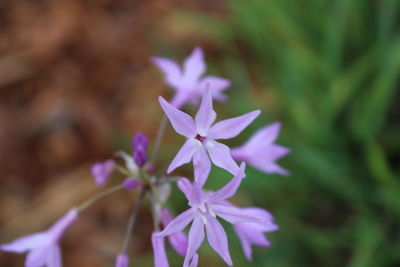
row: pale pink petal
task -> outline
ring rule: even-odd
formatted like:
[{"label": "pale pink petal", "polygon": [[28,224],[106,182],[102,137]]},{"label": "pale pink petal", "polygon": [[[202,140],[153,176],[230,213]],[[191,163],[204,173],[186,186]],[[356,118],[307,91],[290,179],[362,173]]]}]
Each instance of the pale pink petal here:
[{"label": "pale pink petal", "polygon": [[195,117],[195,121],[198,134],[203,137],[206,137],[209,128],[216,118],[216,114],[214,110],[213,111],[212,94],[210,88],[206,88],[204,94],[202,98],[202,101],[198,111]]},{"label": "pale pink petal", "polygon": [[[175,233],[168,236],[170,244],[176,252],[182,256],[185,256],[187,251],[188,241],[184,233],[180,231]],[[164,208],[161,212],[161,217],[164,228],[165,227],[170,223],[173,219],[168,209]]]},{"label": "pale pink petal", "polygon": [[25,262],[25,267],[42,267],[46,264],[47,260],[47,257],[49,252],[50,246],[43,246],[45,247],[40,247],[36,249],[31,250],[27,255]]},{"label": "pale pink petal", "polygon": [[221,94],[221,91],[226,90],[231,84],[231,83],[228,79],[222,78],[215,76],[207,76],[203,78],[202,78],[200,82],[200,88],[205,88],[208,86],[211,88],[213,96],[213,99],[219,100],[216,97],[216,95]]},{"label": "pale pink petal", "polygon": [[226,170],[232,173],[232,174],[236,174],[238,172],[239,168],[235,161],[233,159],[231,155],[229,147],[213,140],[207,140],[205,145],[212,162],[217,166]]},{"label": "pale pink petal", "polygon": [[237,225],[234,225],[235,232],[236,232],[238,236],[244,253],[247,260],[252,261],[252,249],[251,244],[247,238],[239,232],[238,231],[235,226]]},{"label": "pale pink petal", "polygon": [[167,84],[173,88],[179,87],[182,79],[182,76],[180,68],[178,64],[171,60],[166,58],[158,57],[152,57],[152,62],[162,71],[165,76],[165,80]]},{"label": "pale pink petal", "polygon": [[202,49],[200,47],[196,47],[193,51],[192,53],[184,62],[183,70],[184,74],[183,74],[185,82],[190,83],[196,82],[204,72],[206,68],[204,60],[204,57]]},{"label": "pale pink petal", "polygon": [[193,257],[191,263],[190,261],[189,267],[197,267],[198,265],[198,255],[196,252]]},{"label": "pale pink petal", "polygon": [[157,267],[169,267],[168,259],[166,254],[165,247],[164,237],[162,237],[157,235],[161,232],[153,232],[151,240],[152,240],[152,244],[154,256],[154,266]]},{"label": "pale pink petal", "polygon": [[192,190],[192,185],[190,181],[186,178],[180,178],[177,183],[179,189],[184,193],[186,198],[188,199],[190,198],[190,194]]},{"label": "pale pink petal", "polygon": [[117,256],[116,261],[115,267],[128,267],[129,265],[129,258],[127,254],[126,253],[122,253]]},{"label": "pale pink petal", "polygon": [[49,236],[44,233],[35,233],[37,234],[33,234],[25,236],[24,236],[15,240],[10,243],[6,244],[0,246],[0,251],[19,253],[23,253],[27,251],[28,250],[36,248],[42,246],[51,242]]},{"label": "pale pink petal", "polygon": [[189,201],[189,205],[193,207],[194,207],[203,203],[204,197],[204,192],[201,185],[196,182],[195,181],[192,185],[192,190],[188,199]]},{"label": "pale pink petal", "polygon": [[159,99],[161,106],[169,120],[172,126],[177,133],[182,135],[188,138],[195,137],[196,135],[196,129],[194,121],[189,115],[179,110],[175,107],[167,102],[165,99],[160,96]]},{"label": "pale pink petal", "polygon": [[188,266],[190,261],[194,256],[194,255],[202,243],[204,239],[204,224],[202,219],[200,216],[196,216],[193,221],[193,222],[189,231],[188,242],[188,247],[186,255],[184,262],[184,266]]},{"label": "pale pink petal", "polygon": [[184,229],[193,219],[197,212],[195,209],[191,208],[183,212],[170,222],[164,230],[158,235],[162,236],[166,236],[175,233]]},{"label": "pale pink petal", "polygon": [[170,164],[167,171],[168,175],[170,173],[178,167],[191,161],[194,154],[201,148],[202,148],[202,145],[200,141],[193,138],[189,138],[184,144],[178,152]]},{"label": "pale pink petal", "polygon": [[62,267],[62,263],[61,252],[60,248],[58,244],[54,245],[53,245],[48,249],[47,260],[47,266],[45,267]]},{"label": "pale pink petal", "polygon": [[233,266],[229,251],[228,246],[228,242],[226,234],[222,226],[218,221],[217,219],[211,216],[207,217],[206,229],[207,237],[208,241],[211,246],[224,260],[229,266]]},{"label": "pale pink petal", "polygon": [[61,238],[64,233],[77,218],[79,213],[78,209],[74,208],[70,210],[65,214],[65,215],[54,224],[51,227],[47,232],[55,242],[58,242]]},{"label": "pale pink petal", "polygon": [[281,126],[281,122],[275,122],[262,128],[256,131],[250,138],[246,143],[244,146],[251,149],[271,144],[276,140],[279,134]]},{"label": "pale pink petal", "polygon": [[195,98],[197,99],[197,95],[194,95],[193,92],[187,90],[179,89],[179,91],[178,89],[170,102],[171,104],[172,105],[178,109],[182,108],[185,105],[193,101],[194,97]]},{"label": "pale pink petal", "polygon": [[257,213],[253,213],[253,212],[245,209],[241,209],[239,208],[226,206],[222,205],[217,205],[215,204],[211,206],[214,213],[232,224],[234,224],[242,222],[246,222],[265,223],[269,221],[265,218],[266,217],[261,216]]},{"label": "pale pink petal", "polygon": [[197,183],[202,186],[206,181],[208,177],[211,170],[211,164],[209,156],[206,150],[202,145],[201,148],[194,154],[193,159],[194,174],[194,178]]},{"label": "pale pink petal", "polygon": [[240,166],[240,168],[237,174],[232,178],[230,182],[229,182],[223,187],[217,191],[213,193],[210,194],[209,199],[210,202],[215,202],[228,199],[233,196],[236,192],[241,183],[242,180],[245,176],[244,170],[246,165],[243,161]]},{"label": "pale pink petal", "polygon": [[228,139],[232,138],[236,136],[248,126],[262,111],[256,110],[251,112],[250,112],[241,116],[220,121],[212,126],[209,130],[208,137],[212,139]]}]

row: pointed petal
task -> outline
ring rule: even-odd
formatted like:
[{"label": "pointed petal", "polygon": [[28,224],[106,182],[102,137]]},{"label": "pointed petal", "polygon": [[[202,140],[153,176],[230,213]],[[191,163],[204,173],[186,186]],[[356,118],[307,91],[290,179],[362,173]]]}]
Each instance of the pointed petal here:
[{"label": "pointed petal", "polygon": [[243,251],[247,260],[252,261],[252,249],[251,244],[244,234],[240,231],[240,228],[236,225],[240,225],[238,224],[233,226],[236,233],[239,238]]},{"label": "pointed petal", "polygon": [[190,181],[186,178],[180,178],[177,183],[179,189],[184,193],[186,198],[188,199],[190,198],[190,194],[192,190],[192,185]]},{"label": "pointed petal", "polygon": [[199,254],[195,253],[190,264],[189,263],[189,267],[197,267],[198,265],[198,255]]},{"label": "pointed petal", "polygon": [[236,163],[233,159],[231,155],[229,147],[221,143],[217,142],[213,140],[208,140],[205,145],[212,162],[217,166],[226,170],[232,173],[232,174],[236,174],[238,172],[239,168]]},{"label": "pointed petal", "polygon": [[262,128],[256,131],[250,138],[245,145],[246,146],[250,148],[255,148],[266,145],[272,144],[277,138],[279,134],[281,126],[281,122],[275,122]]},{"label": "pointed petal", "polygon": [[62,267],[62,263],[61,252],[60,248],[58,244],[54,245],[53,245],[49,248],[47,256],[47,267]]},{"label": "pointed petal", "polygon": [[291,173],[274,162],[269,161],[264,159],[251,159],[247,161],[249,162],[249,164],[253,166],[255,168],[263,172],[268,173],[277,173],[287,177]]},{"label": "pointed petal", "polygon": [[231,84],[231,82],[227,79],[215,76],[207,76],[200,80],[200,88],[206,88],[207,85],[209,85],[212,91],[213,99],[215,100],[222,101],[226,100],[226,96],[222,94],[222,91],[227,89]]},{"label": "pointed petal", "polygon": [[182,107],[188,103],[193,101],[194,97],[198,98],[196,97],[198,96],[192,93],[194,92],[182,90],[177,90],[171,101],[171,104],[178,109],[182,108]]},{"label": "pointed petal", "polygon": [[189,138],[197,136],[196,135],[196,133],[195,124],[192,118],[187,114],[179,110],[172,105],[168,103],[165,99],[160,96],[159,99],[160,104],[166,115],[170,121],[171,124],[174,129],[177,133]]},{"label": "pointed petal", "polygon": [[194,219],[189,232],[188,241],[188,247],[186,255],[184,262],[184,266],[188,266],[190,261],[194,256],[194,255],[202,243],[204,239],[204,224],[202,219],[200,216],[196,216]]},{"label": "pointed petal", "polygon": [[221,205],[217,205],[215,204],[211,206],[214,213],[232,224],[243,222],[265,223],[269,221],[263,216],[261,216],[245,209],[235,208],[237,207],[230,207]]},{"label": "pointed petal", "polygon": [[212,94],[211,89],[207,86],[203,95],[201,104],[197,113],[195,117],[195,121],[197,130],[197,133],[201,136],[205,137],[207,134],[209,128],[216,118],[216,114],[214,110],[213,111]]},{"label": "pointed petal", "polygon": [[211,202],[215,202],[228,199],[234,195],[239,187],[243,178],[245,178],[245,174],[244,172],[246,164],[243,161],[238,172],[226,185],[217,191],[213,193],[211,193],[209,200]]},{"label": "pointed petal", "polygon": [[193,82],[197,81],[204,72],[206,68],[204,60],[204,57],[202,49],[200,47],[196,47],[193,51],[191,55],[184,61],[184,65],[183,69],[184,73],[184,78],[185,82]]},{"label": "pointed petal", "polygon": [[[183,232],[180,231],[175,233],[168,236],[170,244],[177,253],[184,257],[186,254],[188,244],[188,240]],[[172,221],[172,217],[170,213],[167,208],[164,208],[161,213],[161,217],[164,228],[165,227]]]},{"label": "pointed petal", "polygon": [[215,124],[210,128],[208,133],[208,137],[212,139],[228,139],[232,138],[236,136],[248,126],[261,112],[259,109],[254,111],[250,112],[241,116],[224,120],[219,122]]},{"label": "pointed petal", "polygon": [[23,253],[27,251],[28,250],[36,248],[44,245],[50,242],[50,240],[49,236],[44,233],[36,233],[30,235],[24,236],[15,240],[10,243],[6,244],[0,246],[0,251],[19,253]]},{"label": "pointed petal", "polygon": [[193,158],[194,176],[195,181],[200,185],[203,186],[207,179],[210,173],[211,169],[211,162],[206,150],[203,145],[201,147],[194,156]]},{"label": "pointed petal", "polygon": [[177,232],[182,230],[192,221],[194,217],[197,213],[195,209],[191,208],[183,212],[170,222],[164,230],[158,235],[162,236],[166,236]]},{"label": "pointed petal", "polygon": [[27,255],[25,262],[25,267],[41,267],[45,265],[47,260],[48,255],[50,248],[50,246],[43,246],[45,247],[40,247],[36,249],[31,250]]},{"label": "pointed petal", "polygon": [[151,240],[152,240],[152,244],[154,255],[154,266],[157,267],[169,267],[168,259],[166,254],[165,247],[164,237],[162,237],[158,236],[159,232],[153,232]]},{"label": "pointed petal", "polygon": [[121,253],[117,256],[116,261],[115,267],[128,267],[129,265],[129,258],[127,254],[125,253]]},{"label": "pointed petal", "polygon": [[173,88],[178,87],[180,86],[182,79],[181,71],[179,65],[173,61],[169,59],[160,57],[152,57],[152,62],[162,71],[165,76],[165,80],[167,84]]},{"label": "pointed petal", "polygon": [[200,185],[196,182],[195,181],[192,185],[192,190],[190,194],[189,201],[189,205],[193,207],[202,204],[204,201],[204,193],[201,185]]},{"label": "pointed petal", "polygon": [[207,237],[208,241],[211,246],[223,259],[229,266],[233,266],[229,251],[228,246],[228,242],[226,234],[222,226],[218,221],[217,219],[211,216],[208,216],[207,219],[206,229]]},{"label": "pointed petal", "polygon": [[47,232],[51,237],[53,240],[57,241],[61,238],[64,233],[77,218],[79,213],[78,209],[74,208],[70,210],[64,215],[64,216],[51,226],[51,227]]},{"label": "pointed petal", "polygon": [[178,167],[191,161],[193,156],[202,146],[201,142],[193,138],[188,138],[184,144],[178,152],[170,164],[167,171],[168,175],[170,173]]}]

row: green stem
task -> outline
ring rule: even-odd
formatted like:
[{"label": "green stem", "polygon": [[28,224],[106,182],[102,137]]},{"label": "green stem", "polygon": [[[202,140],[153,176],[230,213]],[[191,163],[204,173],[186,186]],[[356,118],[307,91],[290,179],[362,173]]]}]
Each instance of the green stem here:
[{"label": "green stem", "polygon": [[113,187],[108,190],[102,192],[90,198],[78,206],[79,211],[83,211],[84,210],[93,204],[93,203],[102,198],[123,188],[124,188],[123,185],[118,185]]},{"label": "green stem", "polygon": [[164,115],[161,122],[160,126],[158,130],[156,139],[154,147],[152,152],[151,161],[154,165],[157,157],[160,146],[165,133],[167,123],[167,119],[166,115]]},{"label": "green stem", "polygon": [[133,209],[128,221],[128,225],[126,230],[124,242],[121,251],[122,253],[126,253],[128,249],[131,235],[134,228],[137,216],[140,208],[142,204],[147,191],[146,189],[142,189],[136,201]]}]

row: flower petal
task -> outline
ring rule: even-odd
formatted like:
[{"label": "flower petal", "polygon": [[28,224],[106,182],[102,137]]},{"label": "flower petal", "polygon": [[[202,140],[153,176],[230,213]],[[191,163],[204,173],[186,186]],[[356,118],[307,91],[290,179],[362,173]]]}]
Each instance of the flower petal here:
[{"label": "flower petal", "polygon": [[151,240],[152,240],[152,244],[154,255],[154,266],[157,267],[169,267],[168,259],[166,254],[165,247],[164,237],[158,236],[159,232],[153,232]]},{"label": "flower petal", "polygon": [[193,101],[194,97],[198,98],[197,97],[197,95],[194,95],[193,92],[184,90],[177,90],[177,91],[171,100],[171,104],[178,109],[179,109],[188,103],[192,101]]},{"label": "flower petal", "polygon": [[206,68],[204,60],[204,57],[202,49],[200,47],[196,47],[193,51],[191,55],[184,61],[184,65],[183,70],[184,71],[183,78],[186,83],[189,83],[197,81],[204,72]]},{"label": "flower petal", "polygon": [[212,139],[228,139],[232,138],[236,136],[248,126],[261,112],[259,109],[254,111],[250,112],[241,116],[220,121],[212,126],[209,130],[208,137]]},{"label": "flower petal", "polygon": [[196,135],[196,131],[195,124],[192,118],[187,114],[179,110],[172,105],[168,103],[165,99],[160,96],[159,99],[160,104],[175,131],[180,134],[188,138],[197,136]]},{"label": "flower petal", "polygon": [[241,183],[242,179],[246,176],[245,175],[244,171],[246,166],[244,162],[242,162],[239,170],[237,174],[232,178],[230,182],[229,182],[223,187],[217,191],[213,193],[210,194],[209,199],[210,202],[215,202],[228,199],[233,196],[236,192]]},{"label": "flower petal", "polygon": [[199,254],[195,253],[190,264],[189,263],[189,267],[197,267],[198,265],[198,255]]},{"label": "flower petal", "polygon": [[25,267],[41,267],[45,265],[47,260],[48,255],[50,248],[50,246],[43,246],[45,247],[40,247],[36,249],[31,250],[27,255],[25,262]]},{"label": "flower petal", "polygon": [[216,113],[213,109],[212,97],[212,93],[211,90],[208,85],[203,95],[201,104],[197,113],[195,117],[195,121],[197,130],[197,133],[201,136],[206,137],[209,128],[216,118]]},{"label": "flower petal", "polygon": [[221,143],[217,142],[213,140],[207,140],[205,145],[210,157],[212,162],[217,166],[226,170],[232,173],[232,174],[236,174],[238,172],[239,168],[236,163],[233,159],[231,155],[229,147]]},{"label": "flower petal", "polygon": [[[187,251],[188,241],[184,233],[180,231],[179,231],[168,236],[170,244],[176,252],[182,256],[185,256]],[[165,227],[172,221],[172,217],[170,213],[167,208],[164,208],[161,213],[161,217],[164,228]]]},{"label": "flower petal", "polygon": [[51,226],[51,227],[47,232],[47,234],[51,236],[51,237],[54,241],[58,241],[62,236],[64,233],[77,218],[79,213],[78,209],[74,208],[70,210],[64,215],[64,216]]},{"label": "flower petal", "polygon": [[178,167],[191,161],[193,156],[202,146],[201,142],[193,138],[189,138],[184,144],[178,152],[170,164],[167,171],[168,175],[170,173]]},{"label": "flower petal", "polygon": [[232,224],[243,222],[265,223],[269,221],[263,216],[260,216],[260,214],[244,209],[222,205],[217,205],[215,204],[211,206],[214,213]]},{"label": "flower petal", "polygon": [[53,245],[48,249],[47,260],[47,266],[45,267],[62,267],[62,261],[61,252],[60,248],[58,244],[54,245]]},{"label": "flower petal", "polygon": [[191,208],[183,212],[170,222],[164,230],[157,235],[162,236],[166,236],[177,232],[182,230],[192,221],[194,217],[197,213],[195,209]]},{"label": "flower petal", "polygon": [[114,169],[115,167],[115,161],[110,159],[103,162],[99,162],[92,165],[91,170],[92,176],[94,177],[96,185],[99,186],[104,186],[107,182],[110,175]]},{"label": "flower petal", "polygon": [[165,76],[165,80],[168,85],[175,89],[175,87],[179,87],[181,83],[182,77],[180,67],[178,64],[171,60],[166,58],[158,57],[152,57],[152,62],[163,72]]},{"label": "flower petal", "polygon": [[202,78],[200,82],[200,88],[205,88],[208,84],[212,90],[213,99],[222,101],[220,100],[222,99],[218,99],[218,95],[219,96],[227,97],[220,92],[228,88],[231,84],[231,82],[227,79],[215,76],[207,76],[203,78]]},{"label": "flower petal", "polygon": [[207,237],[208,241],[211,246],[223,259],[229,266],[233,266],[229,251],[228,246],[228,242],[226,234],[222,226],[218,221],[217,219],[211,216],[208,216],[207,219],[206,229]]},{"label": "flower petal", "polygon": [[27,251],[38,247],[43,246],[51,241],[49,237],[49,236],[44,233],[37,233],[33,234],[21,237],[7,244],[1,245],[0,248],[1,251],[19,253],[23,253]]},{"label": "flower petal", "polygon": [[250,138],[246,143],[245,146],[252,149],[255,148],[266,145],[272,144],[277,138],[279,134],[281,126],[281,122],[275,122],[262,128],[256,131]]},{"label": "flower petal", "polygon": [[194,255],[202,243],[204,239],[204,224],[202,219],[200,216],[196,216],[193,221],[193,222],[189,231],[188,242],[188,247],[186,255],[184,262],[184,266],[188,266],[190,261],[194,256]]},{"label": "flower petal", "polygon": [[125,253],[121,253],[117,256],[116,261],[115,267],[128,267],[129,263],[129,258],[127,254]]},{"label": "flower petal", "polygon": [[184,193],[186,198],[188,199],[190,198],[190,194],[192,190],[192,185],[190,181],[186,178],[180,178],[177,183],[179,189]]},{"label": "flower petal", "polygon": [[211,169],[211,162],[206,150],[203,145],[196,153],[195,153],[193,157],[194,177],[195,181],[200,185],[203,186],[207,179],[210,173]]}]

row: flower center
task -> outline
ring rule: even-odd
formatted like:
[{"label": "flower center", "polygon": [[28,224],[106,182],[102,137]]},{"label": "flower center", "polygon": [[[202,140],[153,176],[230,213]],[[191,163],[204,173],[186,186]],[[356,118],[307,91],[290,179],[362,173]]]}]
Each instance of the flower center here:
[{"label": "flower center", "polygon": [[202,136],[198,134],[197,135],[195,138],[201,142],[204,142],[206,139],[207,138]]}]

